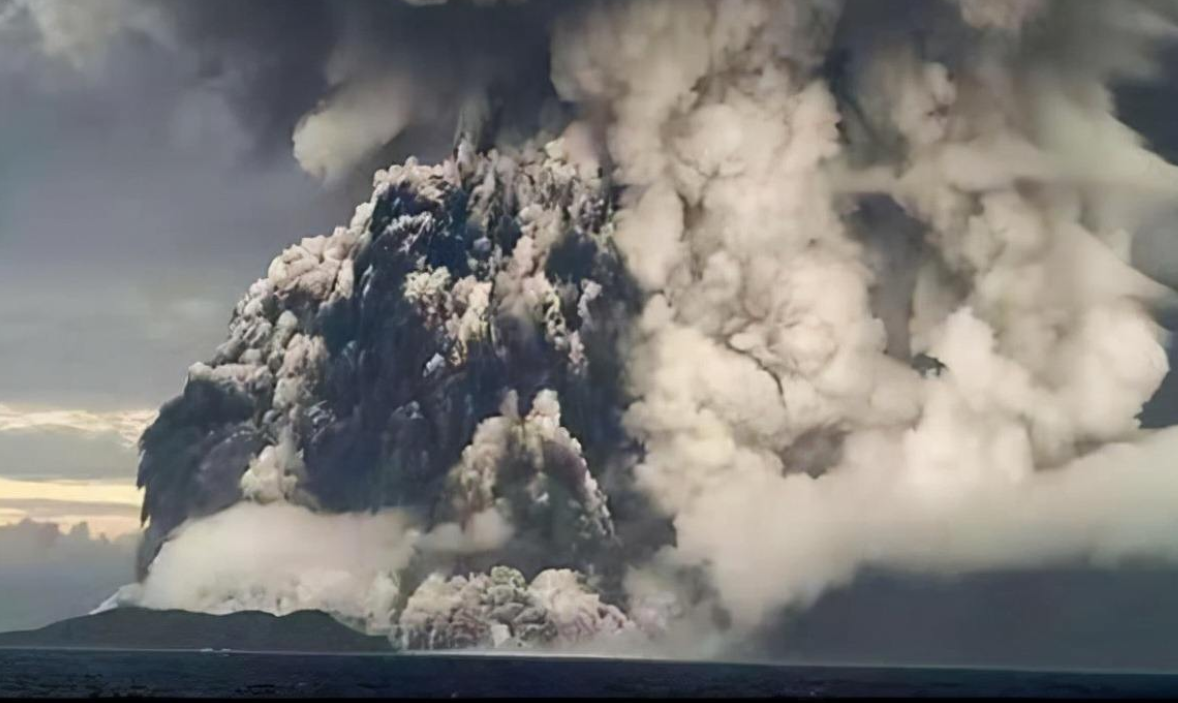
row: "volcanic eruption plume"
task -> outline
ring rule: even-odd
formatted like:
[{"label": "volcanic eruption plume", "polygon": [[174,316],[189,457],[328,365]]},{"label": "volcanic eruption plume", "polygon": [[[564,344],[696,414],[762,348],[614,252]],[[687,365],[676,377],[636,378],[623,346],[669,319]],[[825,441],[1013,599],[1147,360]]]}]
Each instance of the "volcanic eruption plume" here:
[{"label": "volcanic eruption plume", "polygon": [[4,15],[39,29],[44,49],[86,64],[104,44],[133,34],[190,57],[225,56],[215,74],[270,135],[284,129],[302,166],[326,180],[349,178],[396,152],[421,156],[376,172],[374,192],[347,226],[289,247],[235,308],[226,342],[201,364],[141,438],[145,528],[139,579],[118,601],[206,610],[324,608],[413,648],[665,640],[747,636],[777,612],[806,605],[867,567],[936,573],[1178,556],[1178,432],[1140,430],[1138,415],[1168,372],[1164,333],[1150,313],[1173,294],[1127,264],[1134,233],[1175,198],[1178,172],[1118,119],[1110,84],[1151,75],[1155,50],[1175,34],[1178,2],[1138,0],[630,0],[591,2],[246,3],[248,18],[284,14],[283,23],[231,20],[227,2],[103,1],[103,22],[69,23],[78,2],[19,0]]}]

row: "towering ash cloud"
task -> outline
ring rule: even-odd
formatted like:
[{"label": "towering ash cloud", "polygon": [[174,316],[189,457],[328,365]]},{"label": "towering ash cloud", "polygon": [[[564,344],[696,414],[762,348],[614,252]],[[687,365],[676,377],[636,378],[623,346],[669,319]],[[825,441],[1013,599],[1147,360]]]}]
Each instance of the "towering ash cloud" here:
[{"label": "towering ash cloud", "polygon": [[[350,226],[288,248],[237,307],[225,343],[143,435],[140,480],[146,488],[142,582],[121,597],[153,606],[327,608],[414,647],[580,642],[599,634],[668,640],[724,631],[743,637],[781,608],[802,607],[867,566],[935,573],[1177,555],[1178,477],[1167,460],[1178,447],[1175,431],[1142,432],[1136,418],[1168,372],[1163,333],[1148,311],[1172,294],[1127,265],[1134,232],[1173,203],[1178,173],[1119,121],[1108,85],[1122,77],[1149,78],[1155,48],[1174,33],[1176,3],[1122,0],[635,0],[598,3],[299,4],[288,33],[264,23],[220,30],[222,4],[127,2],[85,31],[145,33],[186,53],[228,47],[226,72],[289,125],[300,163],[326,180],[345,176],[424,123],[460,134],[450,158],[383,169]],[[52,53],[102,45],[58,20],[63,0],[25,5]],[[225,541],[241,549],[210,565],[197,547]],[[306,530],[313,546],[273,563]]]}]

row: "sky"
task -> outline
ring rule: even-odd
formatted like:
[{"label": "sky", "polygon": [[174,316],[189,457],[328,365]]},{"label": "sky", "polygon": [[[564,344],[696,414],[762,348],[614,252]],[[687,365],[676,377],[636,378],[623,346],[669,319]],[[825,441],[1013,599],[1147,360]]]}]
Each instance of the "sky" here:
[{"label": "sky", "polygon": [[183,389],[187,366],[210,355],[224,337],[234,303],[284,246],[348,220],[353,206],[342,188],[328,188],[300,170],[287,144],[260,147],[219,92],[193,88],[185,66],[158,47],[132,42],[115,46],[85,70],[29,51],[26,43],[0,32],[0,594],[0,631],[44,625],[62,617],[83,615],[132,578],[141,493],[134,487],[139,458],[134,442],[159,405]]},{"label": "sky", "polygon": [[138,529],[135,438],[158,406],[181,390],[189,364],[208,357],[223,337],[233,304],[282,248],[302,237],[327,232],[351,212],[346,197],[302,172],[286,147],[259,151],[222,97],[214,91],[193,90],[174,60],[150,45],[119,46],[84,73],[60,60],[0,54],[0,526],[31,518],[70,527],[85,521],[95,535],[119,536]]},{"label": "sky", "polygon": [[141,493],[135,487],[138,435],[160,405],[182,389],[188,366],[209,356],[224,337],[234,303],[284,246],[347,221],[353,205],[342,188],[328,188],[301,170],[286,143],[261,148],[217,90],[194,89],[186,67],[158,47],[132,42],[117,45],[82,71],[63,58],[47,58],[0,31],[0,595],[0,631],[39,626],[66,616],[83,615],[132,578]]}]

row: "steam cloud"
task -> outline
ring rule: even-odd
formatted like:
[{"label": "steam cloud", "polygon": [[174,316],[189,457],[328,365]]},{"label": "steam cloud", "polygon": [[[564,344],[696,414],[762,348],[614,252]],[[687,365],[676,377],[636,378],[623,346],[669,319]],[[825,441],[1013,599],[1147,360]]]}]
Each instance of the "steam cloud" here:
[{"label": "steam cloud", "polygon": [[[704,612],[721,607],[739,635],[783,608],[804,606],[869,565],[927,573],[1178,556],[1178,433],[1141,431],[1136,417],[1168,373],[1164,334],[1149,313],[1172,293],[1127,265],[1134,231],[1173,201],[1178,173],[1118,120],[1108,84],[1122,76],[1149,77],[1155,47],[1175,34],[1178,3],[1142,0],[903,0],[727,0],[408,5],[300,2],[289,32],[227,28],[226,3],[108,2],[84,23],[65,0],[21,3],[41,31],[45,50],[84,65],[112,36],[133,31],[197,55],[227,44],[227,72],[245,97],[280,110],[271,123],[289,129],[304,168],[330,181],[364,166],[417,124],[458,124],[466,136],[453,160],[433,170],[412,164],[378,178],[378,196],[412,186],[420,193],[505,179],[511,144],[535,134],[549,149],[515,160],[592,183],[598,175],[620,188],[615,212],[601,230],[620,253],[641,307],[617,342],[626,396],[621,424],[640,450],[617,480],[562,424],[560,401],[548,390],[524,398],[532,409],[483,413],[452,473],[467,492],[456,521],[313,515],[315,501],[298,496],[305,474],[294,434],[258,452],[240,485],[250,503],[186,524],[163,546],[142,586],[141,602],[212,610],[309,602],[373,624],[370,580],[410,564],[410,551],[493,552],[516,539],[523,512],[493,515],[493,485],[513,471],[547,480],[562,465],[590,473],[574,492],[579,509],[604,526],[611,502],[640,496],[647,514],[668,520],[674,533],[625,563],[623,610],[644,629],[673,632],[680,622],[712,628]],[[245,321],[275,286],[329,302],[359,296],[363,241],[374,236],[378,199],[359,210],[351,228],[282,256],[239,313]],[[555,293],[542,264],[556,256],[542,197],[514,185],[524,235],[494,281],[496,295],[521,318],[559,327],[542,302]],[[405,298],[439,318],[462,344],[484,337],[490,288],[432,263],[429,271],[406,274]],[[291,334],[274,364],[282,410],[305,403],[326,352],[321,339]],[[247,521],[282,535],[261,578],[204,567],[206,556],[258,529],[232,521]],[[336,554],[335,539],[361,548],[329,563],[330,589],[298,580],[323,571],[280,545],[299,541],[316,554]],[[208,581],[262,585],[268,602],[208,597]],[[507,165],[477,172],[471,153],[493,144]],[[434,579],[420,597],[483,591]],[[390,581],[379,609],[390,622],[397,585]],[[224,367],[194,371],[194,378],[228,378]],[[605,294],[581,283],[580,306]],[[562,340],[574,364],[581,341]],[[275,12],[273,4],[257,1],[249,12]],[[411,522],[429,538],[405,538]],[[294,581],[270,588],[272,574]]]},{"label": "steam cloud", "polygon": [[[1099,525],[1106,510],[1135,522],[1148,505],[1125,511],[1111,507],[1135,487],[1122,466],[1124,484],[1094,501],[1078,499],[1095,458],[1079,459],[1086,447],[1132,438],[1136,415],[1167,372],[1161,337],[1140,302],[1155,293],[1115,255],[1116,230],[1101,217],[1115,203],[1085,185],[1105,181],[1112,190],[1173,189],[1174,169],[1147,154],[1108,112],[1102,80],[1131,64],[1072,65],[1080,34],[1099,37],[1095,55],[1128,61],[1129,38],[1121,12],[1146,9],[1092,4],[964,3],[957,23],[949,6],[913,9],[944,38],[921,55],[901,26],[853,49],[850,88],[868,129],[893,153],[878,156],[839,142],[839,100],[814,72],[859,31],[855,3],[637,3],[592,13],[582,22],[563,26],[554,44],[554,82],[569,100],[606,100],[615,116],[607,134],[620,179],[628,186],[629,209],[619,214],[616,241],[649,297],[628,363],[636,402],[627,412],[627,426],[646,445],[646,458],[634,469],[640,483],[674,519],[677,541],[669,559],[706,568],[737,622],[752,627],[772,608],[808,601],[870,561],[921,569],[962,568],[1099,552],[1112,526]],[[872,271],[863,260],[874,231],[853,232],[840,218],[838,190],[870,169],[882,171],[878,188],[922,224],[930,252],[919,265],[910,332],[912,349],[943,362],[945,372],[927,379],[884,354],[885,334],[870,305],[872,285],[889,271]],[[803,437],[822,431],[843,433],[841,458],[816,480],[782,458]],[[1165,532],[1144,531],[1113,554],[1170,550]],[[1172,484],[1152,519],[1173,521]],[[990,535],[1006,535],[997,550]]]},{"label": "steam cloud", "polygon": [[146,582],[122,588],[102,609],[128,601],[144,607],[168,608],[180,604],[191,610],[221,614],[245,610],[261,610],[281,615],[307,608],[320,609],[360,623],[388,621],[397,592],[395,575],[407,562],[414,546],[405,516],[389,511],[376,515],[317,515],[292,505],[261,506],[244,502],[203,521],[191,523],[159,555]]}]

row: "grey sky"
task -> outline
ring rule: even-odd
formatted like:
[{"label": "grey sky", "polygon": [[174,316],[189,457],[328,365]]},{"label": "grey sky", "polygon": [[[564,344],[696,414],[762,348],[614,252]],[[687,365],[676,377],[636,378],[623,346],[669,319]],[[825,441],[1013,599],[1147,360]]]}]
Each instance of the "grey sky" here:
[{"label": "grey sky", "polygon": [[349,214],[346,202],[301,172],[287,149],[259,155],[227,106],[214,92],[193,91],[159,50],[136,45],[110,55],[97,73],[81,75],[47,63],[45,69],[0,71],[0,167],[0,369],[0,402],[107,409],[154,406],[180,389],[188,364],[210,353],[223,334],[233,304],[281,248],[303,236],[325,232]]},{"label": "grey sky", "polygon": [[137,458],[135,450],[127,446],[114,434],[89,436],[59,429],[0,433],[0,475],[12,478],[29,480],[42,479],[80,480],[111,479],[134,480]]},{"label": "grey sky", "polygon": [[113,541],[93,536],[83,527],[62,533],[55,525],[25,522],[0,527],[0,618],[0,631],[36,628],[57,620],[86,614],[122,585],[131,580],[134,545],[134,538],[127,537]]},{"label": "grey sky", "polygon": [[[234,303],[281,249],[303,236],[323,233],[350,216],[352,198],[329,190],[301,171],[286,144],[259,145],[218,91],[193,88],[188,67],[173,54],[140,40],[119,43],[85,71],[39,55],[30,44],[0,37],[0,404],[18,408],[105,411],[155,408],[181,389],[189,364],[209,356],[223,338]],[[0,497],[0,523],[24,516],[68,525],[84,519],[99,529],[133,530],[138,513],[128,504],[64,499],[60,481],[110,481],[133,485],[138,455],[116,432],[80,433],[56,426],[0,431],[0,480],[46,481],[42,499]],[[132,578],[127,564],[117,566],[120,583]]]}]

